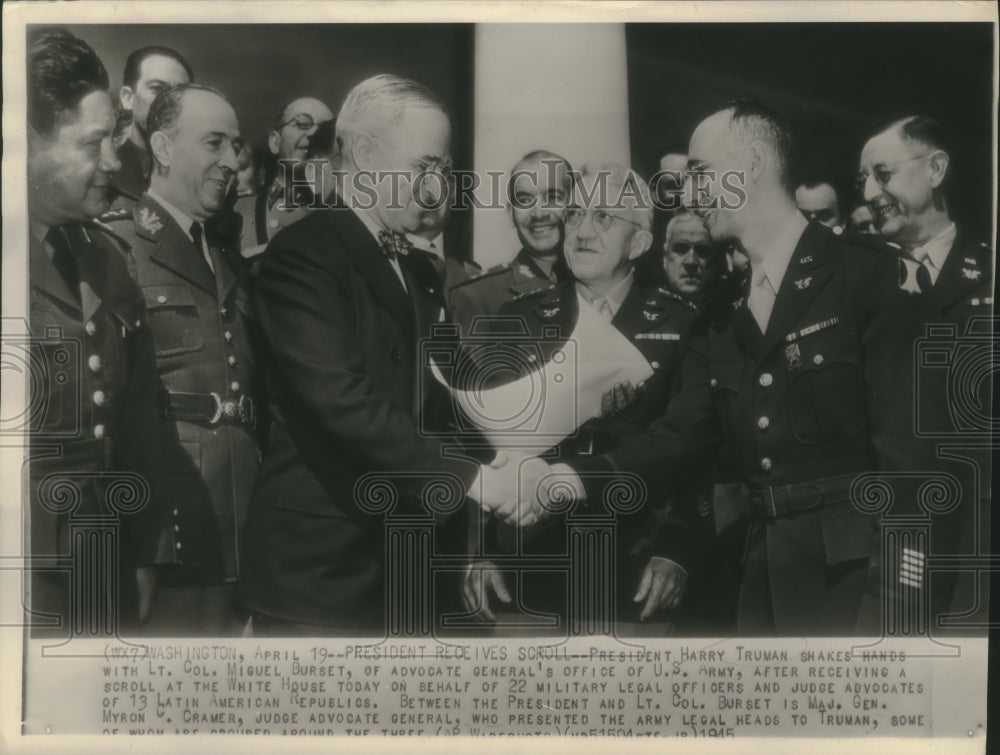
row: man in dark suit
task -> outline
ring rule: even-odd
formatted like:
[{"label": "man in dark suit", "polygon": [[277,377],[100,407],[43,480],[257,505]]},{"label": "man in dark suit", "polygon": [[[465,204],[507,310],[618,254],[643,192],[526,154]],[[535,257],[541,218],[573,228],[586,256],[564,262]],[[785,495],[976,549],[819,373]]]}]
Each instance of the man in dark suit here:
[{"label": "man in dark suit", "polygon": [[[254,633],[265,635],[381,634],[386,632],[386,606],[403,587],[386,583],[386,516],[427,516],[428,484],[445,484],[452,509],[463,504],[466,489],[487,506],[516,516],[515,464],[498,469],[464,461],[447,452],[448,443],[429,435],[435,424],[425,410],[437,389],[419,354],[418,343],[443,316],[444,301],[438,273],[424,256],[411,253],[405,235],[423,227],[427,204],[419,194],[419,175],[449,162],[450,122],[438,98],[418,83],[381,74],[359,83],[348,95],[337,117],[334,168],[344,172],[331,208],[316,211],[277,234],[262,257],[256,300],[265,349],[272,423],[262,471],[252,497],[244,541],[239,598],[253,612]],[[388,513],[380,504],[371,485],[394,488]],[[412,599],[426,598],[427,584],[410,585]]]},{"label": "man in dark suit", "polygon": [[783,121],[763,106],[738,101],[713,113],[696,127],[689,146],[690,170],[705,173],[707,193],[699,209],[714,240],[737,238],[751,259],[751,272],[725,314],[693,338],[681,368],[681,385],[664,415],[650,430],[603,456],[581,457],[558,469],[586,500],[599,501],[608,478],[627,470],[645,479],[651,495],[672,490],[689,479],[690,465],[728,445],[751,492],[751,525],[739,604],[740,634],[842,634],[879,632],[881,587],[893,592],[926,589],[920,553],[882,554],[879,516],[855,507],[851,489],[860,474],[897,470],[930,469],[927,451],[914,440],[912,425],[912,354],[918,298],[899,290],[897,256],[865,237],[838,236],[819,224],[807,222],[796,209],[788,178],[790,132]]},{"label": "man in dark suit", "polygon": [[[109,208],[109,178],[119,166],[111,141],[115,122],[105,68],[89,45],[66,32],[42,29],[29,37],[28,54],[29,322],[33,353],[45,363],[43,383],[32,382],[32,411],[28,427],[28,498],[31,568],[29,605],[36,631],[46,626],[65,636],[70,619],[78,630],[101,623],[101,633],[117,629],[101,621],[121,598],[123,628],[132,629],[148,612],[154,586],[153,565],[162,555],[157,548],[165,525],[158,476],[158,443],[148,435],[155,421],[156,378],[148,317],[142,296],[129,274],[130,251],[123,241],[93,219]],[[101,517],[105,523],[123,513],[115,485],[146,505],[139,513],[122,517],[115,561],[103,563],[114,577],[82,594],[71,595],[67,558],[93,564],[86,554],[73,552],[88,542],[85,529],[79,541],[72,533],[83,517]],[[98,573],[83,572],[74,576],[83,580]],[[66,499],[78,501],[67,511]],[[120,579],[119,591],[111,588]]]},{"label": "man in dark suit", "polygon": [[[167,47],[152,45],[133,51],[127,58],[123,75],[123,84],[119,92],[119,100],[122,111],[130,115],[131,124],[126,138],[118,149],[118,158],[122,166],[111,179],[115,194],[126,199],[136,200],[148,186],[152,161],[147,142],[148,137],[147,120],[150,106],[158,94],[174,86],[194,82],[194,74],[190,65],[177,51]],[[123,205],[120,200],[115,207]]]},{"label": "man in dark suit", "polygon": [[[543,333],[556,327],[562,338],[570,338],[577,320],[578,307],[592,307],[647,360],[654,373],[640,389],[630,383],[609,387],[602,399],[602,416],[588,420],[569,437],[559,443],[556,458],[606,453],[640,432],[665,411],[674,379],[698,313],[694,303],[671,290],[642,278],[635,264],[651,245],[652,204],[644,181],[622,165],[583,166],[577,184],[591,194],[600,185],[607,187],[607,204],[593,209],[573,204],[566,210],[564,255],[572,278],[542,290],[526,292],[500,307],[499,318],[516,318],[534,339],[544,339]],[[633,514],[616,518],[617,559],[606,586],[614,590],[618,621],[646,620],[680,603],[690,571],[697,559],[698,531],[660,503]],[[567,576],[564,570],[519,569],[508,553],[517,545],[510,529],[501,524],[497,533],[496,553],[513,569],[519,608],[529,613],[547,611],[564,617],[568,607]],[[491,561],[479,561],[467,569],[463,589],[466,609],[494,621],[489,591],[505,602],[512,601],[503,572]],[[554,556],[569,554],[567,519],[552,517],[525,531],[519,554]],[[476,332],[502,340],[510,325],[498,318]],[[639,199],[615,201],[628,188]],[[716,266],[722,249],[715,248]]]},{"label": "man in dark suit", "polygon": [[[890,123],[867,141],[860,156],[859,188],[872,210],[878,233],[902,248],[907,276],[904,286],[923,291],[929,300],[928,323],[936,325],[938,343],[953,346],[965,337],[988,338],[992,329],[994,266],[993,250],[951,219],[947,193],[952,174],[950,141],[942,124],[926,115],[913,115]],[[988,438],[983,425],[962,425],[963,404],[974,407],[971,412],[988,417],[992,398],[989,381],[984,381],[973,398],[957,397],[949,385],[949,370],[925,370],[921,373],[920,428],[956,444],[942,455],[962,457],[960,462],[942,461],[962,481],[962,507],[937,523],[934,550],[944,554],[984,555],[989,552],[991,469]],[[966,569],[954,585],[955,571],[935,573],[937,596],[955,591],[954,612],[975,625],[977,618],[967,613],[978,610],[980,627],[985,620],[988,601],[982,589],[977,595],[975,573]],[[937,609],[948,603],[940,598],[935,600]],[[963,529],[960,541],[952,531]],[[954,369],[960,372],[960,360],[955,360]],[[947,336],[949,325],[955,330]]]},{"label": "man in dark suit", "polygon": [[160,417],[155,427],[164,448],[165,488],[172,514],[171,541],[177,564],[162,570],[148,631],[163,634],[233,635],[240,632],[244,623],[234,601],[243,523],[259,464],[256,364],[249,268],[237,249],[218,237],[209,221],[221,208],[238,165],[236,155],[242,144],[235,112],[219,92],[194,84],[172,88],[157,97],[149,111],[150,144],[155,164],[150,187],[134,204],[128,218],[112,222],[132,244],[138,280],[149,309],[161,384]]},{"label": "man in dark suit", "polygon": [[454,288],[450,296],[451,316],[467,335],[476,316],[493,315],[516,296],[545,289],[567,277],[562,252],[564,230],[562,216],[572,188],[571,166],[565,159],[549,151],[539,150],[525,155],[511,170],[509,205],[511,220],[522,246],[513,260],[473,277]]}]

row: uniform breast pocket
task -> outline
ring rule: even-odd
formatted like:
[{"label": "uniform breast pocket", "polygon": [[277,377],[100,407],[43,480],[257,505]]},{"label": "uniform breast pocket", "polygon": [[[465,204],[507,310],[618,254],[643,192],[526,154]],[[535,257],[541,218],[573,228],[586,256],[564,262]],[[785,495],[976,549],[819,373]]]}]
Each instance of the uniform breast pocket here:
[{"label": "uniform breast pocket", "polygon": [[188,286],[177,285],[144,286],[145,296],[155,343],[156,357],[168,357],[198,351],[204,348],[204,341],[199,322],[199,315],[193,293]]},{"label": "uniform breast pocket", "polygon": [[784,358],[788,374],[791,423],[795,437],[802,443],[819,443],[851,437],[861,432],[867,425],[866,393],[857,335],[851,329],[818,333],[785,346]]}]

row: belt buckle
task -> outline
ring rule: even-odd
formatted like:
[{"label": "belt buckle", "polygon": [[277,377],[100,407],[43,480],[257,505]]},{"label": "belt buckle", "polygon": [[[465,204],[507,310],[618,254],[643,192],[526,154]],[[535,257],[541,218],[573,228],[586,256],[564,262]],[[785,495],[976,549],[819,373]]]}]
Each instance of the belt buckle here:
[{"label": "belt buckle", "polygon": [[239,398],[238,407],[240,420],[246,425],[251,427],[255,427],[256,423],[255,406],[252,398],[244,394]]},{"label": "belt buckle", "polygon": [[216,405],[215,412],[212,418],[210,418],[208,422],[213,425],[217,424],[220,422],[224,412],[223,402],[221,396],[215,392],[209,394],[215,401]]}]

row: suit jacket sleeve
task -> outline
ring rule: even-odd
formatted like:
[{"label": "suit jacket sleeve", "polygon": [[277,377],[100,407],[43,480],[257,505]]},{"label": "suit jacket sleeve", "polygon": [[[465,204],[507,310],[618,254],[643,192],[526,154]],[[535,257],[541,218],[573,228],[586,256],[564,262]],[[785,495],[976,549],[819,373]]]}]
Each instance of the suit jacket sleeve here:
[{"label": "suit jacket sleeve", "polygon": [[354,296],[364,295],[352,289],[350,266],[343,249],[337,248],[335,236],[323,247],[297,233],[278,235],[263,258],[256,290],[257,311],[274,381],[274,399],[280,410],[303,419],[329,452],[351,460],[352,468],[361,471],[448,475],[468,489],[478,470],[476,464],[442,455],[442,442],[422,436],[414,418],[378,392],[368,373],[362,339],[378,339],[381,334],[359,331],[365,325],[356,323]]}]

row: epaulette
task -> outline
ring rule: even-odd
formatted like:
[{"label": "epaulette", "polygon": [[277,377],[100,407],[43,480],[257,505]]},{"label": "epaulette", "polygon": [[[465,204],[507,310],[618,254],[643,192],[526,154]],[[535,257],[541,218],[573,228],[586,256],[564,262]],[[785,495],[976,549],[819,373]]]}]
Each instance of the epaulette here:
[{"label": "epaulette", "polygon": [[503,272],[509,270],[511,264],[510,262],[492,267],[484,271],[481,270],[476,274],[455,285],[452,290],[459,288]]},{"label": "epaulette", "polygon": [[697,307],[693,302],[688,299],[665,287],[659,287],[657,291],[660,295],[666,298],[678,301],[693,310],[697,311]]},{"label": "epaulette", "polygon": [[542,294],[546,294],[556,288],[556,283],[552,283],[547,286],[535,289],[518,294],[511,299],[511,302],[518,302],[525,299],[537,296]]},{"label": "epaulette", "polygon": [[132,217],[132,212],[129,208],[124,208],[112,209],[102,214],[98,220],[103,223],[107,223],[126,219]]},{"label": "epaulette", "polygon": [[84,224],[84,227],[100,231],[109,236],[121,245],[130,253],[132,249],[131,244],[113,228],[104,222],[104,215],[99,219],[92,219],[88,222]]}]

